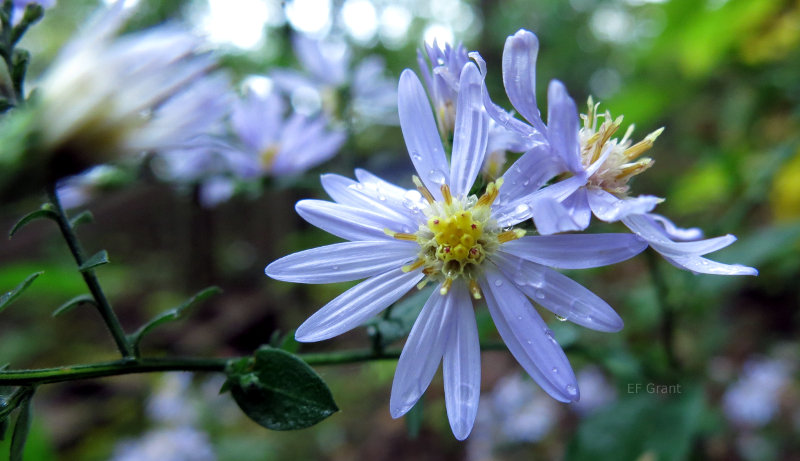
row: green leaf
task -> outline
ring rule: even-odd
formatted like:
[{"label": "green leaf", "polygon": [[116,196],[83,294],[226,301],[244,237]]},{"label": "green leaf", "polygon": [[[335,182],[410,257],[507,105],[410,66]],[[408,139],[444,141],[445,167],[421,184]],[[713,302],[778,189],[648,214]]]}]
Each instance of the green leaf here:
[{"label": "green leaf", "polygon": [[246,415],[263,427],[274,430],[294,430],[309,427],[323,420],[338,410],[330,390],[318,374],[298,357],[285,351],[265,346],[256,351],[254,358],[247,358],[229,362],[226,372],[228,377],[226,384],[236,402]]},{"label": "green leaf", "polygon": [[56,221],[58,220],[58,215],[54,211],[47,207],[41,207],[43,208],[34,211],[26,215],[19,220],[12,228],[9,233],[9,238],[12,238],[18,231],[29,223],[35,220],[45,218],[50,219]]},{"label": "green leaf", "polygon": [[32,416],[32,408],[31,403],[34,391],[30,388],[29,393],[20,405],[20,411],[16,421],[12,437],[10,453],[10,461],[22,461],[25,445],[30,428]]},{"label": "green leaf", "polygon": [[86,260],[79,268],[79,272],[85,272],[101,265],[109,263],[108,255],[106,250],[101,250]]},{"label": "green leaf", "polygon": [[377,317],[367,322],[368,330],[369,334],[374,338],[376,335],[380,335],[381,345],[387,345],[407,336],[411,329],[423,306],[431,294],[433,287],[429,287],[415,293],[393,306],[387,316]]},{"label": "green leaf", "polygon": [[52,314],[53,317],[56,317],[69,311],[78,306],[82,304],[96,304],[94,298],[90,295],[83,294],[75,297],[64,303],[55,310]]},{"label": "green leaf", "polygon": [[138,356],[138,349],[141,341],[145,334],[161,324],[179,319],[188,308],[214,295],[221,293],[222,291],[219,287],[213,286],[202,290],[178,306],[169,310],[162,312],[143,325],[134,333],[130,335],[130,339]]},{"label": "green leaf", "polygon": [[8,418],[3,418],[0,422],[0,441],[4,441],[6,439],[6,435],[8,428],[9,425]]},{"label": "green leaf", "polygon": [[28,288],[36,278],[44,273],[41,271],[30,275],[12,290],[0,296],[0,312],[6,308],[15,300],[20,296],[22,292]]},{"label": "green leaf", "polygon": [[92,223],[94,220],[93,214],[89,210],[84,210],[77,215],[70,219],[70,225],[74,230],[78,225],[83,224]]}]

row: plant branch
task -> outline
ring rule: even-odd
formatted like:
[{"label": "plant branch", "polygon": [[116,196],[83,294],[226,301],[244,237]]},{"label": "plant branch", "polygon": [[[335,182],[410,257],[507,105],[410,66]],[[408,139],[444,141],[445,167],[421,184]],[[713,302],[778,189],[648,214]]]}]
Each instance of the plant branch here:
[{"label": "plant branch", "polygon": [[[98,310],[115,341],[118,348],[123,357],[130,358],[134,356],[133,348],[101,287],[93,269],[85,269],[81,274],[94,300]],[[57,216],[57,223],[78,267],[82,266],[86,261],[85,253],[69,220],[61,205],[54,185],[48,185],[47,194]]]}]

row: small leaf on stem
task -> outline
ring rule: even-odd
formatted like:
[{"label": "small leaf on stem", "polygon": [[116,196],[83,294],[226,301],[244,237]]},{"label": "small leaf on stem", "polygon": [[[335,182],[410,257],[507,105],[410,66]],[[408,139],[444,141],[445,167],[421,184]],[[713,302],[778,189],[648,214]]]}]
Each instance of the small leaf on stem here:
[{"label": "small leaf on stem", "polygon": [[12,290],[0,296],[0,312],[2,311],[21,295],[21,293],[29,287],[35,279],[45,272],[41,271],[30,275]]},{"label": "small leaf on stem", "polygon": [[26,396],[20,406],[20,411],[17,418],[12,436],[10,455],[10,461],[22,461],[24,452],[25,445],[30,428],[32,416],[32,410],[31,403],[34,391],[33,388],[28,388]]},{"label": "small leaf on stem", "polygon": [[57,214],[52,210],[43,206],[42,208],[32,212],[26,215],[19,220],[12,228],[9,233],[9,238],[12,238],[18,231],[29,223],[35,220],[45,218],[50,219],[57,222],[58,218]]},{"label": "small leaf on stem", "polygon": [[89,210],[84,210],[69,220],[70,225],[74,230],[77,226],[81,224],[92,223],[94,220],[93,214]]},{"label": "small leaf on stem", "polygon": [[108,255],[106,250],[102,250],[89,258],[78,268],[80,272],[85,272],[101,265],[109,263]]},{"label": "small leaf on stem", "polygon": [[94,298],[90,295],[83,294],[75,297],[64,303],[60,306],[52,313],[52,317],[56,317],[69,311],[78,306],[82,304],[96,304]]},{"label": "small leaf on stem", "polygon": [[263,427],[274,430],[292,430],[306,428],[318,423],[338,410],[330,390],[320,376],[309,366],[298,357],[282,350],[264,346],[255,352],[254,358],[246,358],[229,362],[226,372],[228,378],[223,389],[228,389],[243,412],[254,421]]}]

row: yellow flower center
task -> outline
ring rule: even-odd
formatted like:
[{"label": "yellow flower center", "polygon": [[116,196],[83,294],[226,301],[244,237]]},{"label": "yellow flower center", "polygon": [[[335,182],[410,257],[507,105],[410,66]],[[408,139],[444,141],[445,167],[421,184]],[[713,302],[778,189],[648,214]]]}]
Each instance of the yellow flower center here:
[{"label": "yellow flower center", "polygon": [[427,277],[419,286],[423,286],[429,281],[443,282],[440,290],[441,294],[447,294],[454,279],[462,277],[468,280],[471,293],[477,300],[482,296],[476,280],[486,256],[492,254],[500,244],[525,236],[525,231],[521,229],[502,231],[491,215],[491,206],[498,194],[502,179],[488,185],[485,194],[479,198],[475,196],[459,198],[452,197],[448,185],[443,185],[441,189],[444,200],[437,202],[417,177],[413,177],[418,189],[428,202],[428,207],[424,210],[427,220],[414,234],[394,232],[386,228],[387,234],[397,239],[417,242],[420,246],[419,256],[415,262],[402,269],[407,272],[421,268]]},{"label": "yellow flower center", "polygon": [[[582,165],[587,168],[599,159],[610,149],[607,157],[600,167],[589,179],[589,186],[600,188],[618,196],[623,197],[628,193],[629,187],[628,183],[630,179],[648,169],[655,162],[649,157],[639,158],[642,154],[650,149],[656,139],[663,131],[663,127],[649,134],[641,141],[633,145],[630,139],[634,126],[630,125],[624,136],[620,140],[611,138],[619,129],[623,120],[622,116],[613,119],[610,113],[597,114],[598,104],[594,104],[591,96],[588,101],[588,110],[586,115],[581,115],[585,125],[580,130],[581,157]],[[602,118],[602,122],[598,128],[598,123]]]},{"label": "yellow flower center", "polygon": [[264,170],[270,170],[275,161],[277,155],[280,150],[280,145],[276,143],[272,143],[266,148],[260,152],[259,158],[261,166]]}]

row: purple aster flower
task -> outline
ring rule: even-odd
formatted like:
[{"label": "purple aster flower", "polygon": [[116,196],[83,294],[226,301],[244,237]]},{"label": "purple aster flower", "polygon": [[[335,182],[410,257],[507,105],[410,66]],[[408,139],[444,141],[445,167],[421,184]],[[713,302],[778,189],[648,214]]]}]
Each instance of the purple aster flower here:
[{"label": "purple aster flower", "polygon": [[244,98],[236,103],[231,114],[231,123],[234,133],[241,143],[239,149],[242,155],[232,157],[234,169],[240,176],[245,178],[267,174],[279,176],[300,173],[329,159],[335,154],[345,141],[345,134],[343,130],[328,128],[329,122],[324,115],[309,117],[296,113],[286,116],[286,105],[277,93],[260,94],[254,91],[248,91]]},{"label": "purple aster flower", "polygon": [[725,414],[730,421],[738,425],[749,427],[757,427],[764,426],[772,420],[779,409],[779,399],[781,391],[788,385],[795,367],[784,360],[776,359],[755,358],[747,361],[744,366],[741,377],[727,389],[722,399],[722,406]]},{"label": "purple aster flower", "polygon": [[461,73],[452,154],[449,164],[422,83],[410,69],[401,74],[398,92],[399,119],[410,157],[419,176],[413,178],[418,190],[406,190],[358,169],[355,181],[338,175],[323,175],[322,185],[334,201],[304,200],[295,205],[299,214],[312,224],[349,241],[308,250],[279,259],[266,267],[266,274],[279,280],[303,283],[331,283],[367,278],[322,307],[299,327],[295,337],[302,342],[321,341],[349,331],[395,302],[414,287],[433,283],[436,287],[416,320],[397,364],[390,402],[390,414],[397,419],[411,409],[429,385],[441,361],[443,365],[446,409],[454,435],[459,439],[467,438],[475,421],[480,390],[480,350],[472,300],[485,299],[494,322],[512,354],[541,387],[556,400],[567,402],[579,400],[578,386],[568,360],[550,330],[531,304],[531,299],[564,318],[599,331],[619,331],[624,323],[612,308],[593,293],[550,267],[565,268],[595,267],[624,260],[642,251],[647,245],[632,234],[525,236],[525,230],[508,228],[522,221],[504,206],[494,203],[506,184],[501,180],[488,185],[482,197],[468,195],[486,154],[489,120],[481,99],[483,80],[476,66],[467,63]]},{"label": "purple aster flower", "polygon": [[39,83],[36,111],[42,151],[70,154],[82,167],[104,161],[122,154],[173,149],[193,145],[207,133],[218,129],[224,115],[228,95],[226,78],[219,75],[207,75],[216,66],[213,57],[200,51],[204,42],[176,25],[169,24],[115,38],[132,10],[123,8],[123,2],[117,2],[105,11],[101,11],[80,34],[66,45]]},{"label": "purple aster flower", "polygon": [[293,37],[293,49],[305,72],[288,69],[271,70],[270,76],[278,89],[291,96],[293,101],[316,100],[316,104],[298,104],[298,109],[310,115],[318,111],[320,106],[330,115],[337,115],[340,110],[339,92],[346,89],[348,93],[348,101],[351,105],[355,114],[373,123],[388,124],[396,124],[396,88],[393,82],[384,76],[386,69],[384,60],[377,56],[371,56],[364,59],[351,68],[351,51],[344,42],[337,42],[317,40],[298,34]]}]

